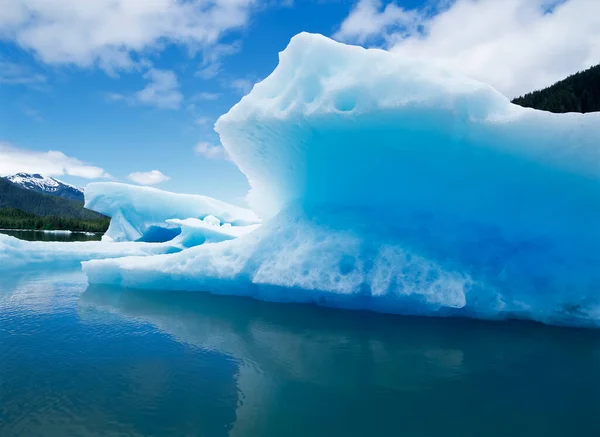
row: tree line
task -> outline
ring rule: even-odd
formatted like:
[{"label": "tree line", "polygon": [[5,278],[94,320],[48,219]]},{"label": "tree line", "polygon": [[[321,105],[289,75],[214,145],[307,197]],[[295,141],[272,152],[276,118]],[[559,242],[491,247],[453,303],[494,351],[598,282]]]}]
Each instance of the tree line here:
[{"label": "tree line", "polygon": [[89,232],[105,232],[110,224],[110,218],[105,217],[98,219],[85,219],[67,218],[55,216],[38,216],[13,208],[4,208],[0,210],[0,228],[5,229],[23,229],[46,230],[65,230]]},{"label": "tree line", "polygon": [[512,102],[521,106],[557,113],[576,112],[583,113],[600,111],[600,64],[586,70],[572,75],[543,90],[535,91],[514,99]]}]

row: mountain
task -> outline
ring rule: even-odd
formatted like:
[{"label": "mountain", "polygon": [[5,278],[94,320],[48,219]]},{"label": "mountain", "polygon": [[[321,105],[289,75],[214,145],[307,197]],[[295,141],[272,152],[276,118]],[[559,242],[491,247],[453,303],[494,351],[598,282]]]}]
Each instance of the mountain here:
[{"label": "mountain", "polygon": [[66,183],[51,177],[46,177],[39,174],[19,173],[6,178],[15,185],[40,193],[53,195],[64,198],[69,200],[84,201],[84,194],[82,189]]},{"label": "mountain", "polygon": [[105,216],[90,210],[85,209],[83,201],[79,201],[66,199],[53,195],[44,194],[18,186],[6,178],[0,178],[0,208],[15,208],[31,214],[39,216],[56,216],[68,218],[91,219],[105,218]]},{"label": "mountain", "polygon": [[55,195],[45,194],[18,185],[8,179],[0,177],[0,227],[4,228],[43,229],[57,229],[105,231],[109,225],[110,219],[103,215],[84,208],[84,201],[66,199]]},{"label": "mountain", "polygon": [[600,64],[584,71],[577,73],[566,78],[545,89],[532,92],[520,97],[516,98],[512,102],[518,105],[556,113],[575,112],[585,113],[590,112],[600,111]]}]

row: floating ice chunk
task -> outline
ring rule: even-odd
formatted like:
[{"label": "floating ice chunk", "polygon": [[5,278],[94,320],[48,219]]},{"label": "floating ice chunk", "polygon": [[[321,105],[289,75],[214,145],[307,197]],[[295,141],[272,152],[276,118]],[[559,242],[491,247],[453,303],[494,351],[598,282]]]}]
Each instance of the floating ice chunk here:
[{"label": "floating ice chunk", "polygon": [[260,223],[256,215],[250,210],[232,205],[206,196],[172,193],[149,187],[145,187],[109,182],[110,183],[89,183],[85,190],[86,207],[111,217],[111,223],[103,239],[109,241],[137,241],[156,242],[169,241],[179,234],[180,230],[178,224],[166,220],[194,218],[203,219],[208,216],[212,216],[221,223],[227,223],[233,226],[243,226]]},{"label": "floating ice chunk", "polygon": [[25,265],[31,264],[46,263],[51,265],[62,264],[77,264],[83,261],[98,258],[110,258],[128,256],[144,256],[177,252],[178,248],[168,243],[159,244],[130,242],[126,243],[115,243],[95,241],[81,242],[42,242],[24,241],[8,235],[0,234],[0,270],[6,270]]}]

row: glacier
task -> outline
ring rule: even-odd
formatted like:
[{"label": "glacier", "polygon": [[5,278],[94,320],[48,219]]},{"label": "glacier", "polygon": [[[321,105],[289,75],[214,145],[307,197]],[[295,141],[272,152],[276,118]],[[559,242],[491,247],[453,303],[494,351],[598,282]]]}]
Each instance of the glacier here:
[{"label": "glacier", "polygon": [[165,242],[171,240],[180,234],[181,228],[179,220],[192,219],[204,220],[208,216],[218,220],[219,224],[234,229],[233,233],[237,233],[237,227],[255,225],[261,223],[254,212],[248,209],[235,206],[207,196],[173,193],[150,187],[137,186],[114,182],[89,183],[85,189],[85,207],[111,217],[109,228],[103,237],[103,241],[123,242],[127,241],[156,242]]},{"label": "glacier", "polygon": [[90,184],[86,189],[86,206],[113,217],[107,240],[170,240],[181,252],[92,260],[81,263],[90,283],[134,288],[184,290],[248,296],[270,301],[315,303],[319,305],[402,314],[530,319],[555,324],[595,326],[600,325],[599,216],[600,210],[600,114],[553,114],[515,106],[490,86],[422,62],[383,51],[341,44],[320,35],[304,33],[295,36],[279,57],[278,67],[214,125],[230,158],[247,177],[251,188],[247,199],[254,213],[199,196],[165,194],[155,189],[129,188],[114,183]]}]

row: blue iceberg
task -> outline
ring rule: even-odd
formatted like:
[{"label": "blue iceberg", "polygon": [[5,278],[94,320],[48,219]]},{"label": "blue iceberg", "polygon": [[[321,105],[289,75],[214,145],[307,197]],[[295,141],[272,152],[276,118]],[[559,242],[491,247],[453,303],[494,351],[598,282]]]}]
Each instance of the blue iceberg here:
[{"label": "blue iceberg", "polygon": [[235,228],[234,235],[240,227],[260,224],[259,220],[253,211],[232,205],[207,196],[173,193],[150,187],[137,186],[122,183],[106,182],[87,184],[85,191],[85,207],[112,217],[109,228],[103,237],[103,241],[121,242],[125,241],[160,242],[170,241],[182,232],[179,220],[192,219],[204,220],[208,217],[207,223],[222,225]]},{"label": "blue iceberg", "polygon": [[[453,315],[486,318],[520,317],[558,324],[596,325],[600,320],[599,226],[596,219],[600,211],[600,114],[554,114],[518,107],[488,85],[388,52],[344,45],[318,35],[302,33],[291,40],[274,72],[217,121],[215,127],[227,152],[251,184],[248,202],[264,223],[235,239],[192,247],[175,254],[88,261],[82,265],[90,282],[140,288],[189,290],[250,296],[265,300],[314,303],[338,307],[404,314]],[[258,223],[245,219],[244,226]]]}]

